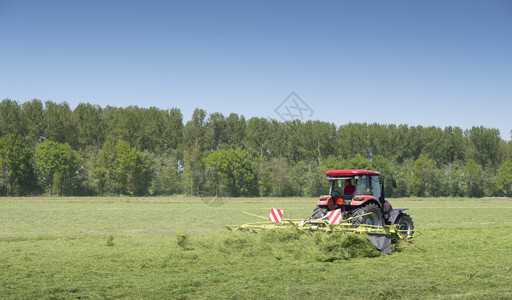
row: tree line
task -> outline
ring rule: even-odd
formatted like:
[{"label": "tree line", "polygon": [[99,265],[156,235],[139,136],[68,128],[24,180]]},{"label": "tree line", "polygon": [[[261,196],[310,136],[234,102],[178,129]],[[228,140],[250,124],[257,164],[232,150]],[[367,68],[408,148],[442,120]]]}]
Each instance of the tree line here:
[{"label": "tree line", "polygon": [[186,124],[180,109],[99,106],[81,102],[73,111],[66,102],[57,103],[35,99],[21,104],[5,98],[0,104],[0,196],[43,195],[170,195],[174,194],[232,196],[316,196],[327,193],[326,171],[330,169],[359,168],[377,170],[397,180],[397,188],[388,187],[386,195],[395,197],[418,196],[462,196],[471,197],[494,196],[512,196],[512,143],[504,141],[497,129],[476,126],[466,130],[450,126],[445,128],[371,123],[350,123],[338,126],[324,121],[280,121],[261,118],[249,118],[233,113],[226,117],[219,112],[209,113],[197,108]]}]

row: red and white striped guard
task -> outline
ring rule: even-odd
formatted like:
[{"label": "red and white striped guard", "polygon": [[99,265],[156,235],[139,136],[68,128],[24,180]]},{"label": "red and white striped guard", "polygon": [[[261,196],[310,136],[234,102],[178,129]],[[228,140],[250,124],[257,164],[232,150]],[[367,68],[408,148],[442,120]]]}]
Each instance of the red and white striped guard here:
[{"label": "red and white striped guard", "polygon": [[270,213],[269,220],[272,222],[277,223],[281,223],[282,218],[283,214],[283,210],[275,208],[272,208]]},{"label": "red and white striped guard", "polygon": [[334,225],[342,222],[341,209],[336,209],[338,210],[331,211],[328,213],[328,217],[329,223],[330,225]]}]

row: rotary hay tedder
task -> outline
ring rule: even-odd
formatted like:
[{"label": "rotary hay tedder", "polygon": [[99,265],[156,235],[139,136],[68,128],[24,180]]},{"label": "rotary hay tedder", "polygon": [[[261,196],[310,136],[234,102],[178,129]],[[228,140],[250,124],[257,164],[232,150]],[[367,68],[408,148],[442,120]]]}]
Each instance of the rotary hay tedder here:
[{"label": "rotary hay tedder", "polygon": [[[391,254],[391,244],[401,240],[410,245],[414,231],[414,226],[411,217],[403,212],[408,209],[399,208],[394,210],[384,195],[384,182],[386,178],[382,177],[380,172],[365,170],[332,170],[325,173],[330,184],[329,195],[321,196],[318,201],[312,216],[304,220],[296,219],[283,219],[283,210],[272,208],[269,218],[248,213],[244,213],[267,221],[238,225],[227,225],[228,229],[256,232],[260,230],[276,230],[294,228],[304,232],[322,231],[326,233],[339,232],[346,232],[360,234],[366,234],[377,249],[387,254]],[[392,180],[393,186],[396,186],[396,181]]]},{"label": "rotary hay tedder", "polygon": [[[412,238],[411,234],[411,230],[400,230],[398,224],[381,226],[365,224],[355,225],[352,222],[356,217],[349,218],[338,223],[333,222],[327,218],[323,219],[308,219],[304,220],[298,219],[282,219],[274,220],[279,222],[272,221],[272,211],[279,210],[274,208],[271,211],[271,217],[268,218],[245,212],[242,213],[267,221],[248,223],[241,225],[225,225],[228,230],[239,230],[245,232],[252,232],[256,233],[262,230],[284,230],[294,228],[304,233],[320,231],[326,233],[343,232],[359,234],[367,234],[370,240],[377,249],[387,254],[391,254],[391,244],[402,239],[406,244],[411,245]],[[357,217],[360,217],[372,214],[371,212]]]}]

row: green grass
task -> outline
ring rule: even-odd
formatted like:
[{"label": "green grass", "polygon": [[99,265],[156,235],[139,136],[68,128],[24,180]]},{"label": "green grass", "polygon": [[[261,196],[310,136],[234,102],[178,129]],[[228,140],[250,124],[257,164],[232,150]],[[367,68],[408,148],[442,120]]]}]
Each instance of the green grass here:
[{"label": "green grass", "polygon": [[418,231],[413,248],[402,243],[399,250],[390,255],[384,255],[367,248],[367,240],[343,236],[327,236],[320,234],[301,235],[293,231],[278,233],[271,232],[256,234],[226,231],[224,225],[256,221],[241,211],[267,216],[271,207],[282,208],[286,217],[300,218],[309,216],[315,205],[315,199],[233,199],[220,206],[209,207],[197,198],[4,198],[0,199],[0,299],[34,298],[51,299],[89,298],[128,299],[170,298],[175,299],[249,299],[260,298],[299,299],[325,298],[330,299],[451,299],[512,299],[512,201],[508,199],[463,199],[421,200],[403,199],[391,201],[394,207],[407,207]]}]

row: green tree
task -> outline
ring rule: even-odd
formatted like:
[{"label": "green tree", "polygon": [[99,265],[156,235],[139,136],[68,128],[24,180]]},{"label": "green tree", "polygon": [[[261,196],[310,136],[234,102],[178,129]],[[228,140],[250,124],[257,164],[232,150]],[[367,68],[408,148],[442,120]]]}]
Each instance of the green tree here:
[{"label": "green tree", "polygon": [[392,156],[394,160],[401,164],[413,158],[413,156],[409,131],[412,130],[405,124],[400,124],[396,129],[396,131],[394,135],[393,152]]},{"label": "green tree", "polygon": [[247,150],[254,156],[256,156],[262,159],[268,158],[270,154],[270,143],[269,139],[271,132],[271,125],[269,121],[263,118],[258,118],[251,118],[248,122],[244,140],[244,145]]},{"label": "green tree", "polygon": [[0,190],[0,195],[9,193],[12,197],[16,194],[23,195],[32,193],[37,187],[31,154],[22,137],[10,134],[0,138],[0,168],[3,180],[2,188]]},{"label": "green tree", "polygon": [[295,196],[303,196],[307,195],[308,191],[308,174],[310,170],[311,165],[307,163],[303,160],[293,163],[292,163],[290,167],[290,172],[289,176],[291,177],[291,181],[292,193]]},{"label": "green tree", "polygon": [[21,108],[18,102],[8,99],[4,99],[0,104],[0,136],[10,134],[19,135],[23,134],[24,128],[24,124],[21,122],[20,113]]},{"label": "green tree", "polygon": [[295,126],[298,121],[294,121],[292,122],[288,121],[283,123],[276,120],[272,120],[268,124],[269,126],[268,131],[268,135],[265,136],[268,141],[268,145],[267,149],[260,148],[265,151],[264,155],[268,158],[277,158],[282,157],[286,159],[286,160],[295,161],[300,158],[300,152],[298,148],[294,147],[293,140],[296,130]]},{"label": "green tree", "polygon": [[512,162],[509,158],[503,162],[498,170],[497,175],[497,187],[501,193],[501,194],[506,196],[508,197],[512,197]]},{"label": "green tree", "polygon": [[94,178],[95,164],[100,148],[96,146],[92,147],[87,147],[87,149],[77,152],[78,160],[77,166],[76,175],[74,179],[76,183],[76,189],[74,189],[74,195],[81,196],[88,196],[96,194]]},{"label": "green tree", "polygon": [[43,137],[44,133],[44,128],[43,123],[44,111],[43,104],[40,100],[34,99],[32,101],[26,102],[22,104],[22,108],[20,113],[21,121],[24,125],[25,129],[24,135],[27,142],[29,146],[33,149],[35,149],[36,145],[40,142]]},{"label": "green tree", "polygon": [[225,138],[226,148],[236,149],[243,146],[243,142],[246,132],[246,128],[247,126],[245,118],[234,113],[231,113],[225,120],[226,124],[225,131]]},{"label": "green tree", "polygon": [[441,194],[442,196],[463,197],[466,193],[467,188],[464,182],[464,166],[462,162],[458,160],[454,162],[444,166],[443,173],[442,171],[441,186],[442,191]]},{"label": "green tree", "polygon": [[54,141],[46,140],[37,146],[36,153],[36,160],[38,172],[40,174],[43,187],[50,187],[50,195],[53,195],[53,187],[55,175],[65,170],[67,166],[67,159],[65,149],[58,143]]},{"label": "green tree", "polygon": [[463,179],[465,183],[467,188],[467,192],[466,196],[471,197],[480,197],[484,196],[484,183],[485,185],[484,172],[482,166],[472,159],[470,159],[466,164],[464,168],[464,174]]},{"label": "green tree", "polygon": [[226,131],[226,126],[225,117],[220,113],[213,113],[209,115],[206,124],[206,134],[205,138],[207,143],[206,150],[210,150],[212,151],[219,150],[225,142],[227,138]]},{"label": "green tree", "polygon": [[75,148],[77,135],[73,121],[72,112],[67,102],[64,102],[57,104],[51,101],[45,101],[45,108],[43,120],[44,128],[44,135],[46,139],[62,143],[67,143]]},{"label": "green tree", "polygon": [[167,115],[164,111],[159,109],[155,107],[151,107],[147,109],[142,108],[139,113],[140,123],[140,133],[135,134],[139,137],[136,144],[139,150],[146,150],[153,153],[161,152],[164,147],[164,141],[165,137],[164,134]]},{"label": "green tree", "polygon": [[338,159],[333,155],[329,155],[322,161],[322,165],[325,166],[325,172],[329,170],[343,169],[343,162]]},{"label": "green tree", "polygon": [[107,140],[98,155],[93,176],[94,176],[94,185],[99,194],[108,193],[106,194],[117,193],[127,195],[144,195],[149,193],[150,184],[152,179],[152,171],[150,167],[149,156],[142,153],[125,141],[119,141],[115,142]]},{"label": "green tree", "polygon": [[351,157],[353,157],[358,154],[365,158],[369,157],[370,153],[370,142],[368,138],[368,127],[366,123],[350,123],[339,127],[336,133],[336,147],[339,151],[339,155],[344,159]]},{"label": "green tree", "polygon": [[[312,195],[322,190],[323,174],[327,169],[360,168],[379,170],[386,176],[396,175],[400,187],[393,191],[386,185],[387,195],[406,196],[417,194],[428,196],[469,195],[474,196],[506,194],[503,171],[498,174],[498,167],[508,165],[503,162],[512,159],[512,143],[501,140],[498,130],[477,126],[465,131],[458,127],[444,128],[387,124],[350,123],[337,127],[331,123],[319,121],[302,122],[298,120],[282,122],[260,118],[246,119],[232,112],[227,118],[216,112],[208,114],[202,109],[195,109],[191,119],[183,125],[183,117],[179,109],[162,110],[155,107],[141,108],[134,106],[123,108],[108,106],[104,108],[82,102],[72,112],[67,103],[42,102],[36,99],[21,104],[5,98],[0,104],[0,137],[11,135],[20,137],[36,164],[41,185],[53,194],[54,184],[58,185],[60,194],[122,193],[127,194],[197,193],[206,189],[215,192],[216,181],[213,176],[217,173],[219,182],[235,190],[234,194],[285,195]],[[213,164],[214,152],[223,150],[220,160],[228,161],[233,154],[227,150],[245,151],[249,154],[254,182],[253,191],[245,192],[230,178]],[[52,172],[50,166],[45,174],[43,162],[34,155],[42,141],[53,141],[61,144],[64,153],[63,167]],[[7,166],[7,157],[4,153],[2,160],[3,182],[1,194],[13,194],[13,187],[9,182],[8,170],[17,168]],[[29,188],[30,176],[22,176],[14,182],[14,194],[33,193],[34,186]],[[169,182],[175,183],[166,188]]]},{"label": "green tree", "polygon": [[141,152],[137,151],[135,147],[132,148],[126,141],[120,141],[116,144],[117,158],[117,168],[115,170],[119,186],[119,194],[144,195],[148,193],[149,185],[151,181],[150,170],[148,165],[146,162],[144,157]]},{"label": "green tree", "polygon": [[254,167],[256,176],[258,195],[262,197],[267,197],[272,195],[272,180],[270,168],[269,163],[260,157],[256,157],[254,161]]},{"label": "green tree", "polygon": [[291,171],[290,166],[286,158],[282,157],[275,157],[270,160],[269,164],[270,172],[270,176],[272,179],[272,196],[289,196],[293,195],[293,185],[292,180],[290,176]]},{"label": "green tree", "polygon": [[356,155],[350,158],[345,159],[342,163],[343,167],[341,168],[346,169],[371,169],[371,163],[368,159],[364,157],[359,153],[356,154]]},{"label": "green tree", "polygon": [[73,119],[77,134],[77,149],[83,150],[89,147],[95,147],[99,148],[103,143],[105,139],[105,125],[103,117],[103,109],[97,105],[92,105],[88,103],[80,103],[75,109],[72,114]]},{"label": "green tree", "polygon": [[420,154],[422,154],[424,148],[426,144],[426,129],[422,126],[411,126],[407,133],[407,144],[411,156],[408,157],[415,160],[419,158]]},{"label": "green tree", "polygon": [[493,129],[485,128],[482,126],[477,127],[475,126],[470,129],[465,131],[465,133],[469,140],[469,146],[467,159],[472,159],[480,165],[483,166],[487,166],[496,167],[500,162],[498,161],[500,138],[498,129]]},{"label": "green tree", "polygon": [[59,143],[60,150],[64,153],[64,162],[61,168],[55,173],[54,178],[54,183],[59,185],[59,196],[68,195],[74,195],[76,191],[79,187],[77,185],[78,157],[76,151],[72,149],[70,145],[66,143],[65,144]]},{"label": "green tree", "polygon": [[232,177],[232,174],[224,174],[229,173],[228,158],[224,151],[216,150],[218,151],[214,151],[207,156],[205,160],[205,164],[208,178],[207,179],[207,183],[208,187],[202,191],[202,193],[220,196],[222,192],[223,194],[235,192],[230,189],[228,191],[227,182],[230,179],[227,177]]},{"label": "green tree", "polygon": [[171,150],[175,150],[182,142],[183,127],[180,109],[162,110],[155,107],[151,107],[148,109],[141,108],[137,113],[140,123],[140,133],[136,133],[137,138],[136,147],[141,150],[146,150],[153,153],[162,153]]},{"label": "green tree", "polygon": [[409,189],[410,183],[409,179],[411,171],[410,170],[412,166],[413,160],[407,159],[401,163],[397,164],[395,168],[395,177],[397,185],[397,188],[393,189],[393,195],[396,197],[411,197],[410,187]]},{"label": "green tree", "polygon": [[422,141],[424,145],[421,150],[421,153],[426,155],[432,158],[436,163],[440,165],[446,163],[445,151],[443,148],[443,130],[438,127],[431,126],[423,129],[423,136]]},{"label": "green tree", "polygon": [[417,196],[439,196],[440,185],[439,172],[436,166],[435,161],[428,156],[423,154],[421,154],[418,159],[413,162],[410,169],[409,178],[409,188],[411,193]]},{"label": "green tree", "polygon": [[463,161],[464,157],[465,139],[464,141],[463,130],[459,127],[455,127],[449,126],[444,129],[441,145],[439,145],[442,150],[442,157],[440,160],[441,164],[446,165],[453,162],[458,161]]},{"label": "green tree", "polygon": [[114,194],[117,190],[117,184],[115,172],[117,165],[116,166],[117,158],[117,153],[114,141],[110,140],[106,140],[101,149],[96,156],[94,167],[92,173],[92,180],[91,184],[98,194]]},{"label": "green tree", "polygon": [[165,138],[164,139],[164,145],[166,145],[161,148],[166,151],[178,149],[183,143],[183,117],[181,111],[177,108],[171,108],[167,113],[165,124],[165,129],[163,134]]},{"label": "green tree", "polygon": [[316,197],[327,194],[329,190],[329,182],[324,178],[325,172],[329,170],[325,165],[321,164],[311,164],[307,173],[306,182],[306,186],[303,191],[304,191],[303,196],[307,196]]},{"label": "green tree", "polygon": [[162,153],[164,154],[155,155],[153,159],[154,163],[152,184],[150,190],[150,194],[155,195],[166,195],[179,194],[183,193],[183,188],[181,168],[182,168],[181,162],[174,153]]},{"label": "green tree", "polygon": [[305,123],[300,125],[300,129],[296,131],[299,136],[295,139],[298,141],[302,141],[301,145],[299,146],[303,152],[303,157],[307,160],[311,160],[315,159],[317,164],[321,163],[322,159],[333,153],[334,145],[334,140],[336,132],[336,128],[334,124],[318,121],[308,121]]},{"label": "green tree", "polygon": [[206,133],[207,135],[206,120],[206,111],[199,109],[195,109],[192,116],[191,120],[187,122],[184,128],[184,139],[185,141],[184,146],[188,148],[185,153],[185,159],[184,174],[189,186],[190,195],[195,195],[200,191],[200,187],[204,180],[203,153],[207,144]]},{"label": "green tree", "polygon": [[142,109],[136,106],[131,106],[124,108],[116,108],[108,107],[106,108],[107,116],[105,117],[107,125],[107,133],[106,139],[109,139],[119,141],[126,141],[131,145],[141,149],[145,149],[144,140],[143,124],[144,118]]},{"label": "green tree", "polygon": [[370,151],[373,156],[379,155],[384,157],[391,158],[395,156],[395,146],[397,142],[396,126],[392,124],[388,125],[383,125],[375,123],[368,125],[368,135]]},{"label": "green tree", "polygon": [[[281,128],[278,132],[274,132],[271,136],[272,142],[272,149],[278,149],[277,155],[287,158],[289,162],[293,164],[300,161],[306,161],[315,159],[316,155],[307,151],[305,146],[306,142],[304,139],[305,129],[304,124],[299,120],[288,121],[287,122],[275,124]],[[274,139],[274,137],[278,137],[278,139]]]},{"label": "green tree", "polygon": [[255,172],[253,168],[252,159],[246,150],[233,150],[218,150],[211,153],[205,160],[206,169],[209,174],[209,181],[214,187],[214,193],[218,196],[223,188],[229,192],[231,196],[242,196],[255,195],[256,185]]}]

